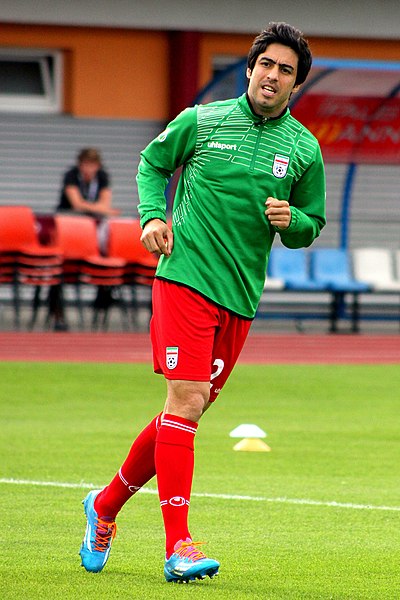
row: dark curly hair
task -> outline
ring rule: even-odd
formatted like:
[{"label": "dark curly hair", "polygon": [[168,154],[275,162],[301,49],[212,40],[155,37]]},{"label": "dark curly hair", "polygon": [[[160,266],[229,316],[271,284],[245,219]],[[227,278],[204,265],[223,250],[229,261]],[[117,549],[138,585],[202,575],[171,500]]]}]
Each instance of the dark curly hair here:
[{"label": "dark curly hair", "polygon": [[304,82],[310,70],[312,62],[312,55],[307,41],[301,31],[286,23],[280,22],[273,22],[255,38],[249,51],[247,59],[247,67],[252,71],[255,65],[258,56],[265,51],[270,44],[277,43],[290,47],[298,56],[298,64],[297,75],[295,84],[299,85]]}]

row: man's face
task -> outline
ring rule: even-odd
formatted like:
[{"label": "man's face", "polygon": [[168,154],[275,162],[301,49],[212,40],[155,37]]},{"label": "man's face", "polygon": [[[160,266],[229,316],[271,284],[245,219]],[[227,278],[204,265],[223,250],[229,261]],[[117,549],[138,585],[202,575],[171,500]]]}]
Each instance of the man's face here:
[{"label": "man's face", "polygon": [[96,161],[89,161],[85,160],[79,163],[79,170],[84,181],[88,182],[94,179],[96,175],[100,168],[100,164]]},{"label": "man's face", "polygon": [[289,47],[278,43],[271,43],[264,52],[258,56],[252,72],[248,67],[247,72],[247,76],[249,80],[248,93],[252,106],[256,113],[266,117],[276,117],[282,112],[287,105],[291,94],[298,91],[299,86],[295,84],[297,74],[298,58],[296,52]]}]

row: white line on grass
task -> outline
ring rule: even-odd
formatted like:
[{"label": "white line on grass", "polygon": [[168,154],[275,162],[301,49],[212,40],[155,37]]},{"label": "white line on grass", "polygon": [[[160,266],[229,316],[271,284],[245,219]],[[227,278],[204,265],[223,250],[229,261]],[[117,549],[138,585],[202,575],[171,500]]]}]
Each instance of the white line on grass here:
[{"label": "white line on grass", "polygon": [[[205,493],[191,493],[192,497],[198,497],[218,499],[233,501],[246,501],[293,504],[295,505],[318,506],[351,509],[365,510],[394,511],[400,512],[400,506],[389,506],[371,505],[352,503],[347,503],[332,501],[322,501],[307,499],[299,499],[283,497],[270,498],[261,496],[240,495]],[[64,488],[81,489],[100,489],[104,486],[83,482],[75,483],[48,481],[39,481],[22,479],[4,478],[0,478],[0,484],[29,485],[34,486]],[[157,494],[157,489],[142,488],[139,492],[147,494]]]}]

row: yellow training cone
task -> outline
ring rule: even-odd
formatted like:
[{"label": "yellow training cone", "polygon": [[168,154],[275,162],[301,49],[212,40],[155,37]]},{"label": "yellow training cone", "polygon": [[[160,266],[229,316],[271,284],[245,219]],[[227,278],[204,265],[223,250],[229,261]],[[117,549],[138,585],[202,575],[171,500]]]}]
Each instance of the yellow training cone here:
[{"label": "yellow training cone", "polygon": [[267,433],[255,424],[241,424],[229,433],[232,438],[244,438],[234,446],[234,450],[240,451],[267,452],[271,451],[271,449],[261,438],[267,437]]},{"label": "yellow training cone", "polygon": [[236,444],[233,448],[236,451],[241,451],[262,452],[270,452],[271,448],[262,440],[258,438],[244,438]]}]

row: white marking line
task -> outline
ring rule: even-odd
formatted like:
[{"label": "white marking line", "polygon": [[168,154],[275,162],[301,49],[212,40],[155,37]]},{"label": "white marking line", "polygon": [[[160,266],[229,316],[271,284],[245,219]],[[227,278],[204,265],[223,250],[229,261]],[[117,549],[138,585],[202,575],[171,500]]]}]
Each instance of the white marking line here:
[{"label": "white marking line", "polygon": [[[400,506],[385,506],[338,502],[334,501],[322,501],[307,499],[296,499],[284,497],[279,497],[273,498],[242,495],[219,494],[207,493],[192,493],[191,497],[209,498],[233,501],[248,501],[299,505],[316,506],[362,510],[385,511],[391,511],[400,512]],[[79,489],[100,489],[104,486],[83,482],[75,483],[48,481],[41,481],[7,478],[0,478],[0,484],[29,485],[34,486]],[[157,490],[148,488],[142,488],[139,493],[152,494],[158,494]]]}]

